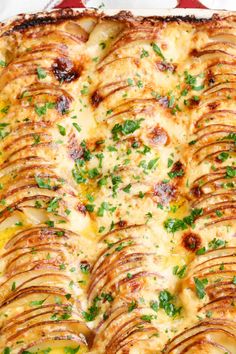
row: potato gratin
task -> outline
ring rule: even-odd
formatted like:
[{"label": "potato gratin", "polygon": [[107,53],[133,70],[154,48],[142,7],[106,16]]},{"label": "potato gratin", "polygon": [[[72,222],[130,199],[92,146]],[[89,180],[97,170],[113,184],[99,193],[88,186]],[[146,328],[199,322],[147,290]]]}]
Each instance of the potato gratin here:
[{"label": "potato gratin", "polygon": [[0,236],[1,246],[0,269],[0,351],[4,354],[56,353],[127,354],[216,354],[236,354],[236,159],[236,15],[230,14],[205,20],[186,18],[135,17],[124,11],[112,17],[93,11],[78,12],[68,9],[34,15],[24,15],[0,26]]}]

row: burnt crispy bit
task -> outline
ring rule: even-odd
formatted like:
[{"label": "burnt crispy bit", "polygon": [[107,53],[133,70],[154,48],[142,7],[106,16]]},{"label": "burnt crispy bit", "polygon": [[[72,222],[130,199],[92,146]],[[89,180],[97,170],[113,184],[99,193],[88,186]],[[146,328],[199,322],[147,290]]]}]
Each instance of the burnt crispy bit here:
[{"label": "burnt crispy bit", "polygon": [[84,260],[80,262],[80,270],[83,272],[81,273],[88,274],[90,271],[91,267],[89,262],[85,260]]},{"label": "burnt crispy bit", "polygon": [[72,134],[69,139],[68,152],[69,150],[69,156],[75,161],[83,157],[83,149],[81,145],[80,146],[77,140],[75,134]]},{"label": "burnt crispy bit", "polygon": [[123,220],[120,220],[117,224],[117,225],[119,228],[123,228],[127,226],[127,221]]},{"label": "burnt crispy bit", "polygon": [[189,103],[187,103],[188,107],[193,108],[194,106],[198,106],[200,101],[200,98],[197,96],[195,96],[186,101]]},{"label": "burnt crispy bit", "polygon": [[182,245],[185,249],[189,251],[194,252],[200,248],[201,244],[201,237],[195,233],[191,232],[188,232],[183,235],[182,241]]},{"label": "burnt crispy bit", "polygon": [[136,148],[140,148],[142,144],[141,140],[137,137],[132,136],[134,137],[129,137],[125,140],[130,144],[130,147]]},{"label": "burnt crispy bit", "polygon": [[77,68],[76,68],[74,64],[69,58],[61,57],[62,58],[57,58],[52,65],[52,70],[55,76],[59,82],[66,82],[68,83],[77,79],[80,75],[80,70]]},{"label": "burnt crispy bit", "polygon": [[162,97],[158,100],[161,105],[162,106],[166,108],[168,108],[169,104],[169,100],[167,96],[163,96],[165,97]]},{"label": "burnt crispy bit", "polygon": [[214,84],[215,82],[215,78],[213,73],[211,72],[213,71],[209,71],[207,75],[207,81],[210,86]]},{"label": "burnt crispy bit", "polygon": [[27,15],[19,15],[16,21],[14,23],[13,21],[13,26],[7,31],[2,34],[5,36],[7,36],[15,32],[24,32],[33,28],[43,26],[54,24],[58,24],[70,19],[74,19],[74,18],[78,17],[78,14],[76,13],[71,9],[63,9],[59,11],[51,12],[49,16],[49,14],[42,13],[30,15],[26,16]]},{"label": "burnt crispy bit", "polygon": [[71,158],[75,161],[76,161],[76,160],[81,158],[83,154],[83,151],[80,146],[70,146],[69,154]]},{"label": "burnt crispy bit", "polygon": [[63,115],[64,114],[68,112],[70,105],[70,100],[64,95],[62,95],[58,97],[56,104],[56,108],[59,113]]},{"label": "burnt crispy bit", "polygon": [[154,196],[158,196],[161,204],[165,205],[175,198],[176,194],[176,188],[172,185],[168,183],[166,183],[160,182],[154,186]]},{"label": "burnt crispy bit", "polygon": [[[215,14],[211,17],[207,18],[203,18],[195,17],[194,15],[180,16],[182,15],[174,16],[159,16],[139,17],[139,20],[141,24],[145,25],[149,24],[150,25],[155,25],[157,20],[161,23],[171,23],[173,22],[180,23],[184,22],[192,24],[205,24],[210,23],[213,19],[216,20],[219,18],[219,14]],[[123,10],[118,13],[112,16],[113,21],[114,19],[116,20],[128,22],[130,26],[135,23],[136,18],[134,16],[131,11],[127,11]],[[110,16],[106,16],[103,18],[108,19],[112,18]]]},{"label": "burnt crispy bit", "polygon": [[95,107],[99,107],[97,106],[101,103],[99,102],[102,102],[103,98],[98,92],[99,91],[94,91],[94,92],[91,97],[91,101],[93,106]]},{"label": "burnt crispy bit", "polygon": [[192,187],[191,189],[191,193],[195,198],[199,198],[203,195],[203,191],[202,191],[201,187],[196,185],[197,186]]},{"label": "burnt crispy bit", "polygon": [[175,177],[179,178],[183,177],[185,173],[184,170],[184,166],[182,162],[180,161],[178,161],[174,163],[172,168],[170,172],[168,174],[169,177],[172,178],[177,178]]},{"label": "burnt crispy bit", "polygon": [[172,64],[162,61],[163,62],[157,62],[156,64],[156,68],[157,66],[158,70],[163,71],[168,71],[172,73],[175,72],[176,68],[176,66]]},{"label": "burnt crispy bit", "polygon": [[78,211],[82,213],[84,215],[86,215],[87,211],[86,206],[81,203],[80,202],[77,206]]},{"label": "burnt crispy bit", "polygon": [[159,145],[167,145],[169,142],[169,137],[167,133],[163,128],[158,125],[156,125],[156,126],[149,134],[149,138],[151,142],[151,143]]},{"label": "burnt crispy bit", "polygon": [[216,110],[216,109],[220,104],[220,102],[212,102],[208,104],[208,107],[210,111],[212,111]]}]

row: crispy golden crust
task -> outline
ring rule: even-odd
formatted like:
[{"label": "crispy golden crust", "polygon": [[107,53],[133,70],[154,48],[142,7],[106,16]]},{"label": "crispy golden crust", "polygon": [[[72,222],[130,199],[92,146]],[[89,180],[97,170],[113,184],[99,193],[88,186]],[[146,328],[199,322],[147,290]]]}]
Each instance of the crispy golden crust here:
[{"label": "crispy golden crust", "polygon": [[57,24],[73,19],[78,19],[82,17],[93,17],[99,20],[110,20],[124,23],[131,26],[136,26],[140,24],[145,25],[155,25],[156,21],[164,23],[174,22],[178,23],[185,22],[197,24],[202,24],[214,21],[220,21],[220,19],[230,15],[228,12],[224,17],[218,14],[214,14],[209,18],[197,18],[193,15],[183,16],[165,16],[167,17],[155,16],[144,17],[140,16],[134,16],[131,11],[121,11],[115,15],[111,16],[107,16],[105,13],[92,10],[77,11],[73,9],[69,8],[63,8],[65,9],[54,10],[50,12],[41,12],[34,14],[22,14],[1,24],[1,35],[9,35],[14,32],[22,32],[26,31],[31,28],[53,24]]}]

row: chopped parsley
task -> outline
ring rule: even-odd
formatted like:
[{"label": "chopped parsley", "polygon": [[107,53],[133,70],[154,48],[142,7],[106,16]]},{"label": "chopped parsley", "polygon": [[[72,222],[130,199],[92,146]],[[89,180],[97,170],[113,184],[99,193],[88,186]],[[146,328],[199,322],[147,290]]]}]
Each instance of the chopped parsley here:
[{"label": "chopped parsley", "polygon": [[170,168],[173,164],[173,160],[170,158],[168,158],[168,160],[167,167]]},{"label": "chopped parsley", "polygon": [[36,183],[37,183],[39,188],[46,189],[47,189],[51,190],[52,188],[51,184],[50,186],[50,181],[49,177],[48,179],[43,179],[37,176],[35,176]]},{"label": "chopped parsley", "polygon": [[99,45],[103,51],[106,47],[106,43],[105,42],[101,42]]},{"label": "chopped parsley", "polygon": [[98,167],[101,168],[102,168],[102,162],[104,158],[104,154],[102,153],[98,153],[100,154],[96,154],[97,159],[99,160],[99,164]]},{"label": "chopped parsley", "polygon": [[206,317],[209,318],[213,317],[212,316],[212,311],[207,311],[206,313]]},{"label": "chopped parsley", "polygon": [[[214,239],[209,242],[208,244],[208,248],[213,250],[217,249],[221,247],[225,247],[227,242],[227,241],[219,239],[214,238]],[[202,255],[206,253],[207,252],[207,248],[205,246],[201,248],[196,251],[197,256],[198,255]]]},{"label": "chopped parsley", "polygon": [[159,307],[164,310],[167,315],[171,317],[175,317],[176,315],[180,314],[181,308],[182,307],[177,307],[173,304],[174,298],[174,297],[169,291],[165,290],[164,290],[160,292],[159,297]]},{"label": "chopped parsley", "polygon": [[225,178],[232,178],[236,177],[236,169],[230,166],[226,166],[226,174]]},{"label": "chopped parsley", "polygon": [[46,78],[47,75],[44,69],[40,67],[38,67],[37,70],[37,75],[39,79],[43,79]]},{"label": "chopped parsley", "polygon": [[72,168],[72,175],[77,184],[81,184],[86,182],[87,180],[82,173],[79,172],[78,169],[74,168],[73,170]]},{"label": "chopped parsley", "polygon": [[146,322],[151,323],[151,321],[156,317],[152,315],[143,315],[142,314],[141,319]]},{"label": "chopped parsley", "polygon": [[112,186],[113,196],[115,196],[118,188],[119,188],[120,183],[122,183],[122,180],[120,176],[116,175],[112,175],[111,179],[112,181]]},{"label": "chopped parsley", "polygon": [[77,131],[80,132],[81,132],[81,126],[80,128],[79,124],[78,124],[74,122],[72,124]]},{"label": "chopped parsley", "polygon": [[139,88],[143,88],[143,82],[140,80],[138,80],[137,83],[137,87]]},{"label": "chopped parsley", "polygon": [[95,205],[93,204],[87,204],[86,206],[86,210],[89,212],[93,212],[95,208]]},{"label": "chopped parsley", "polygon": [[88,322],[92,321],[96,318],[99,313],[99,309],[98,305],[97,305],[100,299],[98,296],[94,298],[92,306],[87,310],[89,311],[83,311],[82,314],[86,322]]},{"label": "chopped parsley", "polygon": [[150,300],[150,308],[154,310],[152,311],[158,312],[159,306],[157,301],[152,300],[151,302]]},{"label": "chopped parsley", "polygon": [[147,165],[147,169],[149,170],[153,169],[156,165],[158,160],[160,159],[158,158],[154,159],[153,159],[149,161]]},{"label": "chopped parsley", "polygon": [[122,189],[125,193],[129,193],[131,188],[131,184],[128,184],[127,186]]},{"label": "chopped parsley", "polygon": [[136,307],[137,309],[137,305],[136,301],[132,300],[132,301],[128,306],[128,312],[132,312]]},{"label": "chopped parsley", "polygon": [[38,307],[43,305],[43,303],[47,300],[45,299],[41,300],[36,301],[38,300],[35,301],[31,301],[29,305],[32,307]]},{"label": "chopped parsley", "polygon": [[97,212],[97,216],[102,217],[104,216],[104,212],[107,211],[114,212],[116,209],[116,207],[113,207],[110,203],[104,202],[102,202],[100,207],[99,207]]},{"label": "chopped parsley", "polygon": [[161,59],[165,61],[165,58],[160,48],[156,43],[152,43],[151,45],[155,53],[160,57],[161,57]]},{"label": "chopped parsley", "polygon": [[178,177],[182,177],[184,174],[184,170],[182,169],[175,171],[172,172],[172,171],[168,173],[169,178],[174,179],[172,178]]},{"label": "chopped parsley", "polygon": [[236,145],[236,133],[232,133],[234,132],[230,133],[226,136],[221,139],[223,140],[232,140]]},{"label": "chopped parsley", "polygon": [[35,112],[36,112],[38,116],[42,116],[46,114],[48,109],[53,109],[55,107],[55,103],[51,102],[47,102],[43,105],[39,105],[35,104]]},{"label": "chopped parsley", "polygon": [[0,140],[4,139],[8,134],[9,136],[9,131],[6,131],[5,128],[10,124],[6,123],[0,123]]},{"label": "chopped parsley", "polygon": [[[11,105],[7,105],[5,106],[2,108],[1,108],[0,112],[6,114],[8,113],[10,106]],[[1,123],[4,124],[6,123]]]},{"label": "chopped parsley", "polygon": [[203,84],[201,85],[197,85],[197,77],[199,77],[202,75],[198,75],[194,76],[190,74],[186,71],[184,73],[184,79],[185,83],[189,85],[190,86],[192,90],[199,91],[203,89],[204,89],[204,85]]},{"label": "chopped parsley", "polygon": [[49,212],[54,212],[58,209],[59,205],[58,203],[61,199],[62,198],[54,197],[55,198],[51,199],[48,205],[47,210]]},{"label": "chopped parsley", "polygon": [[101,297],[104,301],[106,301],[110,303],[114,301],[114,299],[111,293],[103,293],[102,292]]},{"label": "chopped parsley", "polygon": [[87,95],[89,93],[89,89],[87,85],[84,84],[82,90],[80,91],[82,95]]},{"label": "chopped parsley", "polygon": [[188,145],[192,146],[190,145],[195,145],[197,141],[198,140],[191,140],[188,144]]},{"label": "chopped parsley", "polygon": [[201,255],[205,254],[207,250],[206,251],[206,247],[201,247],[203,248],[198,249],[196,252],[197,255]]},{"label": "chopped parsley", "polygon": [[97,177],[98,175],[99,177],[99,172],[97,168],[93,168],[89,170],[88,171],[88,177],[91,179],[93,179]]},{"label": "chopped parsley", "polygon": [[80,344],[79,346],[74,348],[66,346],[65,348],[64,346],[64,353],[67,354],[76,354],[80,349]]},{"label": "chopped parsley", "polygon": [[169,232],[174,233],[178,231],[185,230],[189,227],[187,226],[193,227],[194,225],[195,219],[203,214],[203,209],[201,208],[199,209],[195,208],[197,209],[192,209],[191,213],[187,216],[182,219],[172,218],[168,218],[168,219],[164,221],[164,226],[168,233]]},{"label": "chopped parsley", "polygon": [[[50,220],[45,221],[45,224],[49,226],[47,227],[54,227],[54,221]],[[60,267],[60,269],[61,269],[61,268]]]},{"label": "chopped parsley", "polygon": [[5,347],[3,351],[3,354],[10,354],[11,350],[11,348],[9,347]]},{"label": "chopped parsley", "polygon": [[192,86],[196,83],[196,79],[197,80],[195,76],[193,76],[186,71],[184,73],[185,79],[185,83],[187,83],[187,84]]},{"label": "chopped parsley", "polygon": [[129,78],[128,77],[127,82],[129,86],[134,86],[134,82],[133,79]]},{"label": "chopped parsley", "polygon": [[40,135],[36,134],[33,134],[34,144],[34,145],[38,145],[40,142]]},{"label": "chopped parsley", "polygon": [[64,136],[66,135],[66,131],[65,127],[64,127],[61,125],[57,124],[58,129],[61,135]]},{"label": "chopped parsley", "polygon": [[102,177],[99,181],[98,179],[98,186],[102,187],[103,186],[107,185],[107,177],[106,176]]},{"label": "chopped parsley", "polygon": [[197,295],[200,298],[198,299],[202,299],[204,298],[206,294],[205,290],[205,286],[208,284],[208,280],[205,278],[201,280],[198,278],[194,277],[195,288]]},{"label": "chopped parsley", "polygon": [[6,61],[2,60],[0,60],[0,67],[6,67],[7,65]]},{"label": "chopped parsley", "polygon": [[126,135],[134,133],[136,130],[140,128],[140,124],[143,120],[144,119],[140,119],[136,121],[134,120],[126,120],[121,124],[118,123],[114,125],[114,126],[111,131],[112,133],[112,137],[114,141],[118,141],[119,139],[119,135]]},{"label": "chopped parsley", "polygon": [[164,227],[167,231],[168,232],[174,233],[178,231],[187,229],[187,227],[186,223],[182,220],[174,218],[169,218],[165,221],[164,222]]},{"label": "chopped parsley", "polygon": [[87,148],[85,140],[84,142],[83,140],[81,144],[80,144],[83,149],[83,158],[86,162],[87,161],[91,160],[92,156],[92,155],[89,149]]},{"label": "chopped parsley", "polygon": [[221,247],[225,247],[226,245],[226,241],[224,240],[214,238],[213,240],[208,243],[209,248],[214,250],[219,248]]},{"label": "chopped parsley", "polygon": [[184,217],[183,220],[187,225],[192,226],[194,225],[194,222],[196,218],[202,215],[203,215],[203,209],[201,208],[195,208],[194,210],[193,208],[189,216]]},{"label": "chopped parsley", "polygon": [[82,263],[80,265],[80,269],[83,274],[89,274],[90,267],[89,264],[85,263],[86,264]]},{"label": "chopped parsley", "polygon": [[42,208],[42,205],[40,201],[38,200],[36,200],[35,205],[34,203],[35,208],[39,209]]},{"label": "chopped parsley", "polygon": [[108,151],[112,152],[116,152],[118,150],[113,146],[109,146],[107,147]]},{"label": "chopped parsley", "polygon": [[142,49],[140,57],[142,59],[149,56],[149,52],[144,49]]},{"label": "chopped parsley", "polygon": [[225,152],[221,152],[217,157],[220,161],[224,162],[225,161],[229,158],[229,153]]},{"label": "chopped parsley", "polygon": [[100,226],[102,227],[99,227],[99,231],[97,232],[101,233],[105,231],[105,227],[104,226]]},{"label": "chopped parsley", "polygon": [[173,274],[177,276],[181,279],[184,277],[187,269],[187,265],[182,266],[184,267],[180,267],[177,265],[173,267]]}]

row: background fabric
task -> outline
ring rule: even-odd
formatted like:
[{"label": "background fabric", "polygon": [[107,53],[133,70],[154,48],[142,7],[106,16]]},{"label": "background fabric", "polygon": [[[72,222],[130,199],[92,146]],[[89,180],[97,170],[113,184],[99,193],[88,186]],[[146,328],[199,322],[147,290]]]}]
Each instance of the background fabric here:
[{"label": "background fabric", "polygon": [[102,4],[102,8],[150,8],[176,8],[174,7],[183,8],[200,8],[219,9],[236,10],[236,0],[164,0],[116,0],[0,0],[0,22],[20,13],[30,13],[55,8],[71,7],[78,8],[87,6],[88,7],[100,7]]}]

